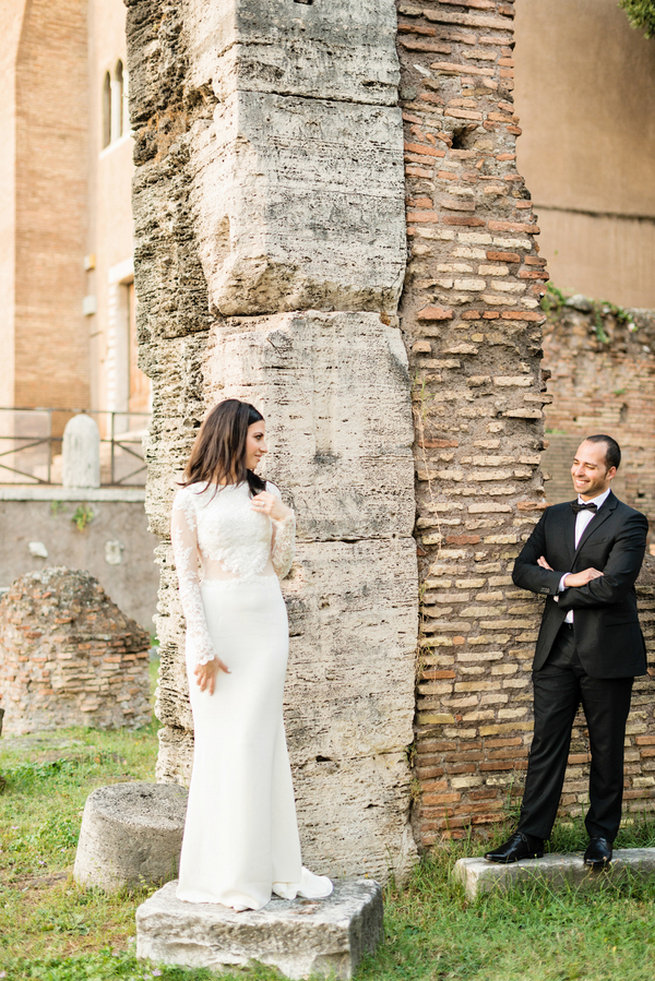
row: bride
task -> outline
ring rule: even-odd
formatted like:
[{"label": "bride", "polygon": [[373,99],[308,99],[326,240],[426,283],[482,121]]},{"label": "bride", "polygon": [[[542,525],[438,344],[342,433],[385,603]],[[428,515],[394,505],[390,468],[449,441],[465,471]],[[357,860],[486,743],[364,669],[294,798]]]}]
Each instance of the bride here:
[{"label": "bride", "polygon": [[288,574],[294,555],[295,515],[282,501],[277,486],[258,477],[255,470],[267,450],[264,418],[252,405],[229,398],[211,410],[196,438],[172,512],[172,540],[186,627],[186,660],[194,728],[194,756],[177,891],[178,898],[190,902],[220,903],[238,910],[262,908],[274,894],[286,898],[328,896],[333,887],[329,878],[315,875],[302,867],[292,782],[282,716],[283,690],[288,651],[287,615],[278,580]]}]

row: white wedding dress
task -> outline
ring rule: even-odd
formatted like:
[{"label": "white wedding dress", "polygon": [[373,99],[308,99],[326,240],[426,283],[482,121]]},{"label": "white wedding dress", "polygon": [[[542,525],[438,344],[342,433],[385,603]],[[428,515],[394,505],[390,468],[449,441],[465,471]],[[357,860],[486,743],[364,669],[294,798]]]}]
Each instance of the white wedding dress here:
[{"label": "white wedding dress", "polygon": [[[253,510],[247,482],[218,488],[197,483],[177,491],[172,511],[172,539],[186,628],[186,661],[194,728],[194,759],[181,857],[177,897],[188,902],[219,903],[238,910],[262,908],[274,893],[285,898],[323,898],[333,890],[331,881],[302,867],[293,790],[282,715],[283,691],[288,651],[288,619],[277,576],[286,576],[294,558],[295,516],[279,522]],[[217,672],[215,693],[201,692],[193,672],[196,665],[206,663],[216,655],[229,667],[230,673]],[[268,482],[265,489],[279,497],[277,488]]]}]

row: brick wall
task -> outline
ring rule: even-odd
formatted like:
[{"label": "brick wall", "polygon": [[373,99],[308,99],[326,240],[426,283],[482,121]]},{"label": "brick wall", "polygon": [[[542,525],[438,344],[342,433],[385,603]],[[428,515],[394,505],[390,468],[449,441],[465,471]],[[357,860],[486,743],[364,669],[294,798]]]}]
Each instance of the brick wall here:
[{"label": "brick wall", "polygon": [[16,64],[15,373],[13,405],[88,406],[88,334],[82,311],[87,194],[87,55],[86,0],[33,0],[25,9]]},{"label": "brick wall", "polygon": [[[508,802],[520,796],[532,728],[530,669],[542,603],[511,584],[512,563],[545,503],[539,465],[543,433],[544,377],[540,372],[542,314],[538,306],[546,274],[534,240],[538,232],[528,191],[516,167],[516,137],[521,133],[513,106],[513,3],[502,0],[443,0],[443,2],[397,3],[406,155],[407,219],[410,252],[401,311],[414,385],[417,536],[421,585],[421,641],[418,655],[415,765],[418,793],[414,811],[415,831],[423,846],[462,832],[467,825],[492,825],[505,817]],[[640,807],[651,793],[647,698],[638,693],[631,723],[628,800]],[[563,810],[578,811],[587,791],[583,770],[587,752],[582,726],[576,725]],[[652,617],[652,585],[645,599]]]},{"label": "brick wall", "polygon": [[546,482],[547,500],[555,502],[571,495],[569,469],[572,456],[582,437],[593,432],[607,432],[618,440],[622,449],[622,464],[612,485],[617,495],[646,514],[651,524],[655,525],[655,365],[655,313],[647,311],[618,311],[609,304],[594,303],[583,297],[572,297],[567,303],[550,312],[544,331],[544,363],[551,373],[548,388],[553,400],[546,411],[546,426],[548,445],[543,464],[551,479]]},{"label": "brick wall", "polygon": [[127,617],[110,601],[97,581],[87,573],[58,567],[27,575],[15,581],[0,602],[0,701],[5,712],[3,726],[5,732],[19,733],[77,725],[105,728],[141,726],[150,720],[148,659],[150,642],[148,633]]}]

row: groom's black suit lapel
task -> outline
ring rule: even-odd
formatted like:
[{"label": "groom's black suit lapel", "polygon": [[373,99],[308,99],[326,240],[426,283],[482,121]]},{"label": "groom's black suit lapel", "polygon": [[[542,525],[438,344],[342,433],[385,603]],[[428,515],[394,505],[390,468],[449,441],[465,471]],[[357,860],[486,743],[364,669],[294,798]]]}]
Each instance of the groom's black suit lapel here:
[{"label": "groom's black suit lapel", "polygon": [[567,507],[563,512],[561,532],[566,549],[570,556],[570,563],[569,568],[572,568],[575,555],[575,522],[576,516],[571,507]]}]

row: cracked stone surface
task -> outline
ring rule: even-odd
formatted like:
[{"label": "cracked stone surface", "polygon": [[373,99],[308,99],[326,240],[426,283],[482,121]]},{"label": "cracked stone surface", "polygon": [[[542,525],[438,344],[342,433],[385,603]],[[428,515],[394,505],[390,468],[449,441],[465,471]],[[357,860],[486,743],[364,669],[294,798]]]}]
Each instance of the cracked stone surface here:
[{"label": "cracked stone surface", "polygon": [[239,0],[235,3],[208,4],[205,0],[192,0],[188,5],[187,30],[192,57],[190,65],[190,80],[198,89],[211,78],[211,88],[215,98],[222,101],[230,90],[237,89],[368,104],[397,105],[399,72],[395,46],[396,18],[394,4],[385,0],[333,0],[328,4],[306,4],[304,9],[274,0]]},{"label": "cracked stone surface", "polygon": [[351,978],[364,954],[373,952],[382,938],[383,910],[380,885],[371,880],[350,880],[336,883],[332,896],[320,901],[298,899],[291,901],[274,898],[261,910],[237,912],[217,904],[193,904],[180,901],[175,896],[176,882],[170,882],[137,908],[137,956],[160,963],[217,969],[244,966],[252,962],[276,967],[287,977],[293,979],[320,977]]},{"label": "cracked stone surface", "polygon": [[395,311],[402,286],[405,262],[404,183],[400,110],[395,107],[310,99],[239,90],[215,108],[211,124],[198,123],[192,133],[192,203],[196,216],[196,233],[212,311],[226,316],[318,308]]}]

